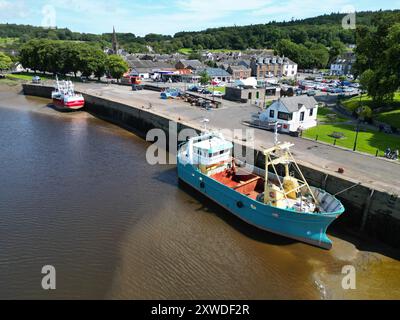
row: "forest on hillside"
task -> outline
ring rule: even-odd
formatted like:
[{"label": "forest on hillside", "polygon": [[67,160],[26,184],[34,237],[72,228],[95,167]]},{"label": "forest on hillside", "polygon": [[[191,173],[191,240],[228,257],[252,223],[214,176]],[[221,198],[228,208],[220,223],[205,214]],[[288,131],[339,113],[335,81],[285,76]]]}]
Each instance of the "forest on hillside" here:
[{"label": "forest on hillside", "polygon": [[[273,21],[268,23],[245,26],[236,26],[216,28],[212,28],[197,32],[178,32],[174,36],[155,34],[151,34],[141,37],[131,33],[117,33],[118,41],[124,49],[132,53],[147,51],[147,46],[151,46],[156,53],[171,53],[183,48],[195,50],[212,49],[221,49],[244,50],[250,48],[256,49],[263,48],[276,48],[282,39],[290,40],[291,42],[309,47],[313,44],[318,44],[328,47],[335,41],[339,41],[345,44],[355,44],[355,31],[342,29],[341,21],[345,14],[333,13],[312,18],[282,22]],[[27,25],[5,24],[0,24],[0,38],[18,38],[21,44],[25,43],[32,39],[39,39],[96,42],[103,47],[110,45],[112,33],[105,33],[100,35],[75,32],[64,28],[49,29]],[[357,24],[369,26],[376,15],[384,14],[388,12],[400,15],[400,10],[393,11],[365,12],[357,12]]]}]

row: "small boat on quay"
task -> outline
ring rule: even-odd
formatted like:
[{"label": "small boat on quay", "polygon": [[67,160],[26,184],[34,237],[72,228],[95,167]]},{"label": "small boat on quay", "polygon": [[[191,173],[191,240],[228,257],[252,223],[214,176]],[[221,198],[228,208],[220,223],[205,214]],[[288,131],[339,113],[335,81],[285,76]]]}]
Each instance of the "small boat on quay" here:
[{"label": "small boat on quay", "polygon": [[70,81],[60,81],[56,77],[56,82],[55,89],[51,95],[54,105],[61,108],[65,109],[76,110],[83,108],[85,103],[84,97],[80,94],[75,93],[73,83]]},{"label": "small boat on quay", "polygon": [[[252,170],[240,167],[240,162],[232,156],[233,144],[218,133],[209,132],[190,139],[180,146],[177,157],[178,178],[220,205],[244,221],[261,229],[326,249],[332,248],[332,242],[326,234],[329,225],[343,213],[345,209],[341,202],[334,196],[325,191],[309,185],[293,156],[290,149],[294,144],[276,142],[275,146],[264,150],[265,160],[265,171],[251,166]],[[277,173],[285,170],[282,176]]]}]

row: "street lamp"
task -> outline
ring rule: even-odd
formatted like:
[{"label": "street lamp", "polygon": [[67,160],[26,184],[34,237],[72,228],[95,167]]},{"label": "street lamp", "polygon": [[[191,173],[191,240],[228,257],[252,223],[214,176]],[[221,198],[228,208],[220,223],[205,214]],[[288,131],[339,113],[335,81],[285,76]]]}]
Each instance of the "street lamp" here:
[{"label": "street lamp", "polygon": [[354,143],[353,151],[356,151],[358,138],[360,126],[360,120],[358,120],[356,130],[356,135]]}]

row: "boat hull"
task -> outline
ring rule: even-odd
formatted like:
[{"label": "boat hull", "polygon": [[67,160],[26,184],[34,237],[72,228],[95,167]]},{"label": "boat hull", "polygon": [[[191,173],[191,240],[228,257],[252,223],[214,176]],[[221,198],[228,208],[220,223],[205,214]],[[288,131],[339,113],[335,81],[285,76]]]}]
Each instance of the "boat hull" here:
[{"label": "boat hull", "polygon": [[73,110],[77,110],[83,108],[85,103],[84,100],[79,100],[65,101],[61,99],[59,99],[53,98],[53,104],[57,107],[62,108],[68,110],[68,109]]},{"label": "boat hull", "polygon": [[329,225],[343,212],[328,214],[300,213],[290,210],[285,210],[261,203],[246,196],[203,174],[199,171],[189,164],[183,164],[178,161],[177,169],[179,179],[192,187],[244,221],[254,226],[267,231],[290,238],[316,246],[326,249],[332,249],[332,241],[327,237],[326,232]]}]

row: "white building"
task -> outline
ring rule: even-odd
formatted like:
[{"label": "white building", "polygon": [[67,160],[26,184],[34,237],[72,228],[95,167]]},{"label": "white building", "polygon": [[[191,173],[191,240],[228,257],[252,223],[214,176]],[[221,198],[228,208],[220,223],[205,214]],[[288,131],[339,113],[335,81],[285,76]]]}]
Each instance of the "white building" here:
[{"label": "white building", "polygon": [[295,97],[287,97],[278,99],[263,112],[259,115],[259,120],[267,122],[278,122],[281,126],[281,132],[296,132],[299,130],[305,130],[317,125],[318,104],[313,97],[303,96],[297,96]]},{"label": "white building", "polygon": [[331,64],[330,69],[330,74],[339,76],[346,75],[350,75],[352,72],[352,67],[356,59],[355,55],[353,53],[349,52],[350,53],[347,53],[341,57],[339,57]]}]

